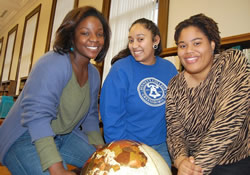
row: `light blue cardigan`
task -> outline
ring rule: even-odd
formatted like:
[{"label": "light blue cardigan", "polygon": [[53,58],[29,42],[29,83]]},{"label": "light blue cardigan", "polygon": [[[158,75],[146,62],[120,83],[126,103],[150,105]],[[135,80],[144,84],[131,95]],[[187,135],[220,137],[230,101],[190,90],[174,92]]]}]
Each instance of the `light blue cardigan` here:
[{"label": "light blue cardigan", "polygon": [[[4,122],[0,127],[0,162],[4,163],[3,161],[5,154],[16,139],[20,137],[24,132],[28,130],[31,136],[33,142],[41,138],[49,136],[55,136],[50,124],[52,119],[56,119],[57,110],[63,90],[72,76],[72,65],[68,54],[61,55],[52,51],[47,53],[39,59],[30,73],[25,86],[14,105],[8,114]],[[88,66],[88,77],[90,85],[90,107],[88,112],[81,120],[74,129],[73,131],[84,140],[88,142],[87,132],[94,131],[100,132],[99,126],[98,109],[98,94],[100,86],[100,78],[99,73],[95,67],[90,63]],[[81,124],[82,131],[80,128]]]}]

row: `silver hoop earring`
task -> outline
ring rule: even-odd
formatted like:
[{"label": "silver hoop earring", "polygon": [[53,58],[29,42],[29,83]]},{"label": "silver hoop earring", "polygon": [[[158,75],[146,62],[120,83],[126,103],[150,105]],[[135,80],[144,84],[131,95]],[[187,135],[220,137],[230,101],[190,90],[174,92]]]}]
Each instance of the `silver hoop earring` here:
[{"label": "silver hoop earring", "polygon": [[156,45],[155,43],[153,46],[153,49],[157,49],[158,47],[157,43]]}]

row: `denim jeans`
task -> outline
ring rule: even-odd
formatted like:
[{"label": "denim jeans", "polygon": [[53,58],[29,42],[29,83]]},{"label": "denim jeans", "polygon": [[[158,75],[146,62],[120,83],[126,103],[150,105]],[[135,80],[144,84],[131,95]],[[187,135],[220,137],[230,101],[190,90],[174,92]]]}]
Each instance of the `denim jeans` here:
[{"label": "denim jeans", "polygon": [[[35,145],[31,143],[31,138],[29,133],[25,132],[22,136],[20,136],[5,155],[4,162],[7,167],[12,175],[49,175],[48,171],[43,172],[40,162],[40,159],[36,150]],[[73,133],[69,133],[69,134],[57,136],[54,139],[58,150],[63,160],[64,165],[66,169],[66,164],[70,164],[77,167],[81,168],[89,157],[90,157],[93,152],[95,152],[95,147],[83,141],[83,140]]]},{"label": "denim jeans", "polygon": [[170,156],[168,150],[168,148],[166,142],[163,143],[158,145],[152,145],[151,147],[153,148],[161,155],[168,165],[171,170],[171,161]]}]

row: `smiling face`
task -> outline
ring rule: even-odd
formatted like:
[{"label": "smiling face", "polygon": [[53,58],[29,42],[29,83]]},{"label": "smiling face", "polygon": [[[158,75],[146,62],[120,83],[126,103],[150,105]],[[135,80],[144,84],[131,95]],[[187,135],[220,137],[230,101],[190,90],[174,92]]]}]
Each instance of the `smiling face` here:
[{"label": "smiling face", "polygon": [[129,36],[128,39],[129,41],[128,46],[131,53],[135,59],[137,61],[143,64],[147,65],[151,65],[155,63],[155,59],[153,45],[156,44],[158,45],[160,41],[160,40],[159,36],[156,36],[153,43],[153,39],[152,32],[144,27],[142,24],[139,23],[132,26],[129,32]]},{"label": "smiling face", "polygon": [[104,44],[104,36],[103,27],[100,21],[97,17],[91,16],[89,16],[79,23],[75,30],[74,41],[74,54],[82,56],[88,58],[86,59],[96,58],[99,53],[102,49]]},{"label": "smiling face", "polygon": [[215,46],[215,43],[212,41],[210,42],[205,34],[198,28],[193,26],[190,26],[185,28],[181,31],[180,36],[178,40],[178,57],[179,57],[182,64],[185,68],[185,74],[192,75],[190,76],[195,76],[200,79],[204,79],[207,75],[210,70],[213,63],[213,54]]}]

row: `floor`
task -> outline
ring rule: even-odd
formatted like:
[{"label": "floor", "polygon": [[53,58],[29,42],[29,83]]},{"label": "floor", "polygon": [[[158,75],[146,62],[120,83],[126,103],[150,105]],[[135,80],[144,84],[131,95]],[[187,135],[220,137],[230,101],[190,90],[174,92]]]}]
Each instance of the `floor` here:
[{"label": "floor", "polygon": [[0,165],[0,174],[3,175],[11,175],[11,174],[6,167],[1,164]]},{"label": "floor", "polygon": [[[0,162],[0,175],[11,175],[11,174],[5,166],[3,166]],[[80,174],[79,169],[74,169],[76,168],[70,165],[68,165],[68,169],[71,170],[75,170],[73,171],[77,174]]]},{"label": "floor", "polygon": [[[0,163],[0,175],[11,175],[11,174],[5,166],[2,166]],[[80,174],[79,170],[75,169],[74,167],[69,165],[68,168],[71,170],[75,170],[75,172],[76,174]],[[177,170],[174,168],[173,167],[172,172],[173,174],[171,175],[176,175],[177,174]]]}]

